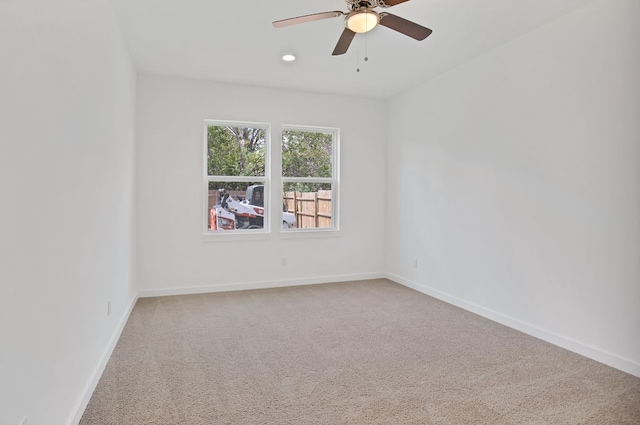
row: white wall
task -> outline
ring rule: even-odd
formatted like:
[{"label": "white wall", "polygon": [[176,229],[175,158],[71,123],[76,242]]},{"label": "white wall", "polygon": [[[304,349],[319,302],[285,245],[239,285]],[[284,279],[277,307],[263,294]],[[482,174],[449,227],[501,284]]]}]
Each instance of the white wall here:
[{"label": "white wall", "polygon": [[[640,376],[640,177],[640,3],[635,0],[603,0],[590,2],[583,8],[390,101],[388,182],[390,197],[414,200],[416,207],[399,215],[393,205],[388,206],[387,265],[393,279]],[[418,267],[412,267],[413,258],[418,258]]]},{"label": "white wall", "polygon": [[[386,180],[385,170],[386,110],[384,101],[242,86],[140,75],[138,87],[138,160],[137,164],[138,252],[138,277],[142,295],[193,292],[353,279],[380,276],[384,273],[383,227]],[[310,237],[284,238],[278,230],[279,217],[272,216],[273,233],[262,237],[224,238],[203,237],[204,192],[203,179],[203,119],[214,119],[271,123],[273,136],[274,170],[280,170],[279,147],[280,125],[291,124],[340,128],[341,144],[340,231],[329,237]],[[272,193],[276,200],[280,178],[273,180]],[[281,266],[281,257],[287,257],[287,266]]]},{"label": "white wall", "polygon": [[[119,32],[110,4],[105,0],[5,0],[0,3],[0,403],[0,424],[18,425],[27,414],[29,425],[59,425],[73,423],[76,410],[82,410],[85,395],[108,347],[134,297],[135,261],[135,72]],[[111,317],[107,317],[107,299],[112,301]]]}]

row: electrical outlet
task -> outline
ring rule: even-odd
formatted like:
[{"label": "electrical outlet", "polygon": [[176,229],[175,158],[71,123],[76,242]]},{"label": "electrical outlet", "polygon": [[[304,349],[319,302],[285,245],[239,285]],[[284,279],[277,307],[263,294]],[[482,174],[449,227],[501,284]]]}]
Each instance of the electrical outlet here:
[{"label": "electrical outlet", "polygon": [[281,260],[281,266],[286,266],[287,264],[287,259],[286,257],[282,257]]},{"label": "electrical outlet", "polygon": [[111,312],[111,302],[109,299],[107,302],[107,316],[110,316]]},{"label": "electrical outlet", "polygon": [[418,259],[416,258],[414,258],[412,262],[412,264],[413,268],[417,268],[418,266]]},{"label": "electrical outlet", "polygon": [[28,417],[27,419],[26,415],[20,424],[21,425],[28,425]]}]

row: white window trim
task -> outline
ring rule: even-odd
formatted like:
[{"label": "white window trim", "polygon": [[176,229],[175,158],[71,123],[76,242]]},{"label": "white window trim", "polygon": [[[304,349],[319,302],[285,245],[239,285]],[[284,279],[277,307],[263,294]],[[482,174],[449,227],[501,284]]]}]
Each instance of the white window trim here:
[{"label": "white window trim", "polygon": [[[221,237],[226,238],[237,238],[262,239],[263,235],[271,233],[270,227],[271,215],[270,201],[271,173],[271,124],[259,122],[219,120],[205,119],[203,123],[203,161],[202,165],[203,179],[203,202],[202,206],[203,214],[202,226],[203,232],[203,236],[217,238]],[[217,126],[246,127],[263,128],[265,135],[265,176],[208,176],[208,127],[212,125]],[[209,212],[207,209],[209,198],[209,182],[245,182],[249,183],[258,182],[263,182],[264,186],[264,203],[265,217],[264,224],[262,229],[244,229],[240,231],[210,231],[208,227],[209,223]]]},{"label": "white window trim", "polygon": [[[331,133],[333,142],[332,151],[332,178],[296,177],[288,177],[282,176],[282,166],[280,172],[280,192],[281,194],[285,182],[298,182],[331,183],[332,187],[332,228],[281,229],[280,233],[284,238],[309,236],[318,237],[322,234],[325,236],[333,236],[340,231],[340,161],[340,128],[302,125],[282,124],[279,142],[282,145],[282,133],[286,131],[320,132],[325,133]],[[280,148],[280,153],[282,157],[282,151]]]}]

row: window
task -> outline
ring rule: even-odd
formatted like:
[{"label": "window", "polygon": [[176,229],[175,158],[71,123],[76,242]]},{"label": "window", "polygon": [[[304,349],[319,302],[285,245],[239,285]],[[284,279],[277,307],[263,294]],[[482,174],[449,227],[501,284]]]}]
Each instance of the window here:
[{"label": "window", "polygon": [[[291,227],[298,229],[338,229],[337,207],[338,199],[338,142],[339,130],[335,129],[283,126],[281,146],[282,146],[282,176],[284,205],[283,210],[283,228]],[[290,216],[295,217],[294,225],[288,227],[286,223]]]},{"label": "window", "polygon": [[268,224],[268,212],[264,197],[268,192],[268,145],[269,126],[265,124],[211,121],[207,120],[205,124],[205,153],[206,221],[205,228],[207,232],[227,232],[246,231],[265,228]]}]

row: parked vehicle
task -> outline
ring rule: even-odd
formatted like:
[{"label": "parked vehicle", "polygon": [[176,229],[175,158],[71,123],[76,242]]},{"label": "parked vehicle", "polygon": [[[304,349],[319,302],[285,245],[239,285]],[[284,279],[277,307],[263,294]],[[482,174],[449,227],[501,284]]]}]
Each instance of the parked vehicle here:
[{"label": "parked vehicle", "polygon": [[[252,185],[247,188],[245,200],[241,200],[235,199],[223,190],[221,201],[210,209],[209,224],[210,230],[260,229],[264,227],[264,185]],[[282,228],[296,228],[296,220],[295,215],[287,212],[283,204]]]}]

